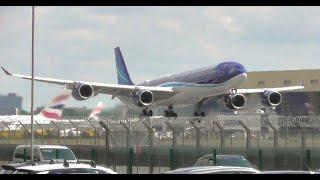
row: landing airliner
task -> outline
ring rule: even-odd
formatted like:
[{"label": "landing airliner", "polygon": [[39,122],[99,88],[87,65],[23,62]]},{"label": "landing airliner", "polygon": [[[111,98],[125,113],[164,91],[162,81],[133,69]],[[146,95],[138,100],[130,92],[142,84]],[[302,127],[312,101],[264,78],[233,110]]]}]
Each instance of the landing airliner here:
[{"label": "landing airliner", "polygon": [[[217,96],[223,99],[225,107],[232,110],[237,110],[244,107],[246,99],[244,94],[257,93],[261,94],[261,103],[266,106],[273,107],[277,106],[281,103],[282,99],[280,92],[285,91],[291,91],[305,88],[302,84],[297,86],[271,88],[251,89],[237,89],[248,78],[244,66],[236,62],[223,62],[215,66],[211,66],[166,76],[138,84],[134,84],[130,77],[121,52],[119,47],[115,47],[115,55],[118,84],[107,84],[103,83],[66,80],[38,77],[34,77],[35,81],[43,82],[65,86],[67,89],[71,89],[73,98],[80,101],[90,98],[99,94],[105,94],[112,95],[112,100],[116,97],[122,102],[131,106],[141,108],[143,116],[153,116],[152,108],[160,106],[168,106],[164,113],[165,117],[177,117],[177,115],[173,110],[173,106],[178,105],[186,105],[195,104],[194,116],[205,116],[205,113],[201,111],[201,107],[204,101],[210,98]],[[12,76],[30,80],[32,76],[13,74],[1,67],[6,74]]]}]

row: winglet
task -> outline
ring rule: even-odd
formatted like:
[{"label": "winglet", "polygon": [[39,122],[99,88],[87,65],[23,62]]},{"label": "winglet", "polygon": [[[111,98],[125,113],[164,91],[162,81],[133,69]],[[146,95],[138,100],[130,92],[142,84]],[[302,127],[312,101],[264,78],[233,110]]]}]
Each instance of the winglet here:
[{"label": "winglet", "polygon": [[11,76],[12,74],[3,67],[1,65],[1,68],[6,74]]}]

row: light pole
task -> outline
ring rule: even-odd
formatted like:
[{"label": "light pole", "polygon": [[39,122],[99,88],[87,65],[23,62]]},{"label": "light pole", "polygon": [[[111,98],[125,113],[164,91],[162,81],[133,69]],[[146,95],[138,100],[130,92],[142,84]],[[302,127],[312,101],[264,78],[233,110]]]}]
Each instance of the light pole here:
[{"label": "light pole", "polygon": [[31,88],[31,161],[34,162],[34,133],[33,116],[34,112],[33,111],[33,102],[34,96],[33,98],[34,92],[34,6],[32,6],[32,71]]}]

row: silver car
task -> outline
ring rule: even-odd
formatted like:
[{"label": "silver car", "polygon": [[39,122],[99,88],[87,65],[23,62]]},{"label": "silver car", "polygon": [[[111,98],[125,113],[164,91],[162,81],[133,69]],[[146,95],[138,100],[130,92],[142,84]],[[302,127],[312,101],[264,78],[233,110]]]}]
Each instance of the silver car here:
[{"label": "silver car", "polygon": [[252,168],[242,167],[222,166],[201,166],[199,167],[195,167],[181,168],[174,170],[166,172],[165,174],[255,174],[260,173],[260,171],[256,169]]}]

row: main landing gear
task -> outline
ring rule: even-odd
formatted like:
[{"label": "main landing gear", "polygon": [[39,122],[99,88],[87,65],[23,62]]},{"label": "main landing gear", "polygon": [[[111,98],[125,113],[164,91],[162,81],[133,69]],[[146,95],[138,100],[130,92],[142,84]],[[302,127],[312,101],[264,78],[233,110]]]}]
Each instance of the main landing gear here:
[{"label": "main landing gear", "polygon": [[196,103],[195,107],[194,116],[195,117],[205,117],[205,113],[201,111],[201,107],[203,103],[204,100],[199,101],[201,102]]},{"label": "main landing gear", "polygon": [[169,109],[164,111],[165,115],[165,117],[177,117],[177,112],[176,114],[173,110],[173,106],[171,105],[169,105],[168,108]]},{"label": "main landing gear", "polygon": [[203,103],[204,100],[199,101],[201,102],[196,103],[194,113],[194,117],[196,121],[197,119],[200,124],[201,122],[201,118],[206,116],[205,115],[205,114],[202,110],[201,112],[201,107]]},{"label": "main landing gear", "polygon": [[152,110],[148,110],[148,108],[146,108],[142,110],[142,116],[147,117],[153,116],[153,111]]}]

